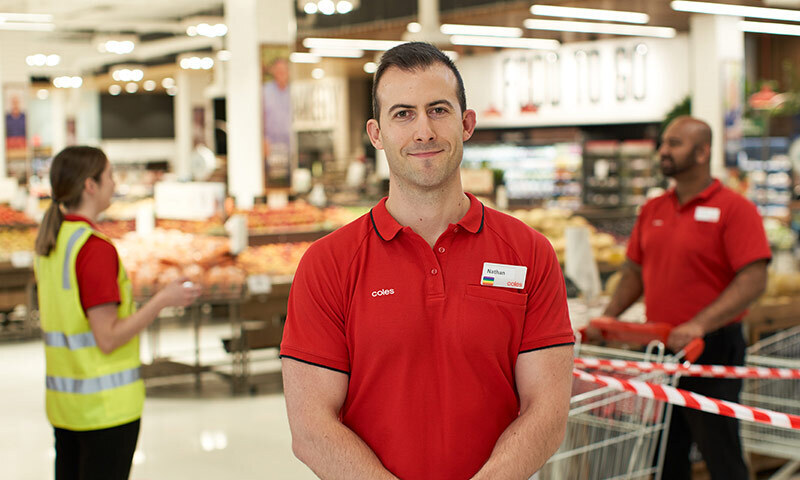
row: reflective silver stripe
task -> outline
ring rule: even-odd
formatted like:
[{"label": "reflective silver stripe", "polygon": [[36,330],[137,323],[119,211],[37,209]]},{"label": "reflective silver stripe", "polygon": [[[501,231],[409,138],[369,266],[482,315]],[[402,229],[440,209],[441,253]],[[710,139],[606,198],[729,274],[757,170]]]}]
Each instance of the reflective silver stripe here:
[{"label": "reflective silver stripe", "polygon": [[79,238],[87,229],[86,227],[81,227],[72,234],[68,240],[62,274],[63,289],[68,291],[71,287],[70,280],[70,264],[71,252],[75,244]]},{"label": "reflective silver stripe", "polygon": [[66,335],[60,332],[44,332],[44,340],[46,345],[52,347],[66,347],[71,350],[75,350],[81,348],[92,347],[96,346],[95,338],[92,332],[70,335]]},{"label": "reflective silver stripe", "polygon": [[131,369],[116,373],[98,377],[86,379],[76,379],[64,377],[60,377],[46,376],[46,386],[48,390],[67,393],[86,394],[90,394],[123,386],[134,382],[140,379],[140,369],[138,367]]}]

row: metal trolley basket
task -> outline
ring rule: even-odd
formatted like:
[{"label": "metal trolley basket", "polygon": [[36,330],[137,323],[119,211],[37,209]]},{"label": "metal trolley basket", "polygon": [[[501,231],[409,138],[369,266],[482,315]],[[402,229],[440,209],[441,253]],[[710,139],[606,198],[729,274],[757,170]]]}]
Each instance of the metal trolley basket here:
[{"label": "metal trolley basket", "polygon": [[[659,438],[665,430],[671,414],[671,405],[656,400],[643,398],[629,392],[621,392],[576,378],[573,382],[573,389],[565,438],[560,448],[534,477],[543,480],[659,479],[664,455],[659,452]],[[645,352],[577,343],[575,356],[638,361],[666,362],[677,361],[681,356],[666,356],[664,344],[670,327],[665,325],[635,324],[600,319],[606,324],[601,325],[592,320],[592,326],[601,329],[605,339],[647,345]],[[614,374],[618,377],[674,386],[677,381],[677,376],[661,372],[635,374]],[[584,369],[589,373],[596,373],[590,369]]]},{"label": "metal trolley basket", "polygon": [[[741,422],[741,434],[743,445],[746,451],[790,460],[770,478],[774,480],[787,479],[800,468],[800,430],[792,430],[751,422]],[[744,380],[741,396],[742,403],[749,406],[764,408],[784,413],[800,415],[800,379],[768,378],[749,378]],[[800,369],[800,326],[770,336],[750,346],[747,353],[746,362],[749,367],[783,368]]]}]

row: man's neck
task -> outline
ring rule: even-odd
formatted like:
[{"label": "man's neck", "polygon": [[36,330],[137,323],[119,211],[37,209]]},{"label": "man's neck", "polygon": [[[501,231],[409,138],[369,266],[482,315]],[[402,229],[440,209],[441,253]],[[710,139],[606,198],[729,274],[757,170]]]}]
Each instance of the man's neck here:
[{"label": "man's neck", "polygon": [[687,178],[676,179],[676,189],[675,189],[680,205],[684,205],[711,185],[713,178],[710,174],[704,172],[704,175],[697,175]]},{"label": "man's neck", "polygon": [[420,191],[416,189],[403,188],[394,182],[390,182],[390,190],[386,205],[388,211],[399,224],[410,227],[425,240],[432,247],[450,224],[457,223],[469,210],[470,201],[464,192],[459,181],[438,190]]}]

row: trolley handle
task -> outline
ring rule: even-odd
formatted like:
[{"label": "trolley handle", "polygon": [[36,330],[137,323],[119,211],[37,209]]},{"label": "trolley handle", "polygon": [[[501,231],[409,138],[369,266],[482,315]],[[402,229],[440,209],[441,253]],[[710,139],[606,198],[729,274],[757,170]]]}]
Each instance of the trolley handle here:
[{"label": "trolley handle", "polygon": [[[624,322],[612,317],[598,317],[590,320],[588,328],[600,334],[604,340],[646,345],[655,339],[665,344],[673,327],[664,323],[640,323]],[[695,338],[681,350],[675,354],[677,358],[682,358],[693,363],[703,352],[705,345],[703,338]],[[586,328],[580,333],[586,333]]]}]

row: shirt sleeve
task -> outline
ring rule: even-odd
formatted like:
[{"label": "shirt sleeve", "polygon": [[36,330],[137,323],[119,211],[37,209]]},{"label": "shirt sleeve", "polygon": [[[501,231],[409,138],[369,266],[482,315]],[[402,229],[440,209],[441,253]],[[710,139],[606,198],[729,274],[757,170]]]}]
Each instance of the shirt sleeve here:
[{"label": "shirt sleeve", "polygon": [[555,253],[549,242],[542,236],[537,234],[535,238],[534,251],[533,280],[528,296],[525,321],[520,349],[520,353],[561,345],[574,343],[574,336],[569,316],[567,301],[565,281]]},{"label": "shirt sleeve", "polygon": [[636,220],[627,244],[626,253],[627,258],[639,265],[641,265],[643,260],[643,255],[641,241],[641,226],[642,220],[645,214],[645,209],[643,208]]},{"label": "shirt sleeve", "polygon": [[723,236],[723,246],[728,259],[734,271],[738,271],[749,264],[758,260],[771,259],[771,252],[764,228],[762,219],[754,204],[746,199],[742,198],[734,206],[726,217],[725,230]]},{"label": "shirt sleeve", "polygon": [[117,281],[119,265],[118,255],[114,245],[92,234],[83,246],[78,254],[76,261],[76,273],[81,302],[84,312],[93,307],[109,303],[119,304],[120,300],[119,286]]},{"label": "shirt sleeve", "polygon": [[295,274],[289,296],[287,318],[284,328],[280,351],[281,356],[349,374],[350,364],[345,332],[343,295],[334,253],[321,248],[317,245],[313,245],[303,257]]}]

